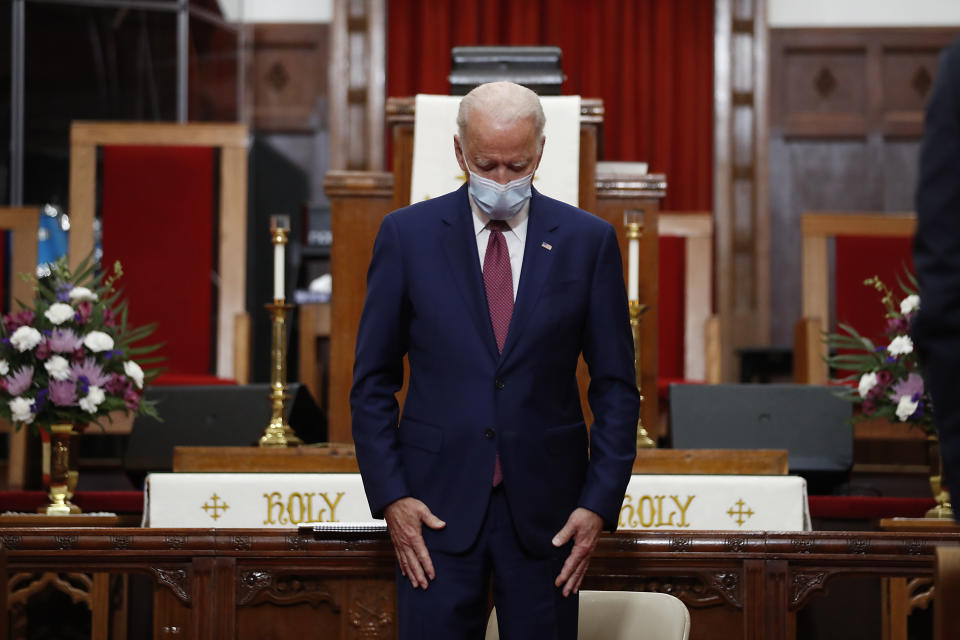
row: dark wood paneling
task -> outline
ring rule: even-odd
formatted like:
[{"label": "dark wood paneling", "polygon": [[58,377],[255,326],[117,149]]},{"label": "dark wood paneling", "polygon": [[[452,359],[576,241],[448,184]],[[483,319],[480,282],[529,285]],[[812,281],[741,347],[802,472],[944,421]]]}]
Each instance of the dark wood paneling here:
[{"label": "dark wood paneling", "polygon": [[312,131],[326,128],[327,73],[329,54],[329,25],[317,23],[305,24],[260,24],[250,27],[247,58],[248,92],[247,103],[251,110],[251,126],[257,131]]}]

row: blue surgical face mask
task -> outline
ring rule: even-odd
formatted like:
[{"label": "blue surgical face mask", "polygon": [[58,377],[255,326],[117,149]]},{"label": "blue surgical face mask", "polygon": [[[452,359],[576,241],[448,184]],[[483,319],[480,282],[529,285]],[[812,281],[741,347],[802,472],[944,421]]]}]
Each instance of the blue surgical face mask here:
[{"label": "blue surgical face mask", "polygon": [[508,220],[517,214],[531,197],[531,189],[532,173],[502,185],[493,180],[478,175],[468,169],[469,175],[469,192],[479,209],[486,215],[494,220]]}]

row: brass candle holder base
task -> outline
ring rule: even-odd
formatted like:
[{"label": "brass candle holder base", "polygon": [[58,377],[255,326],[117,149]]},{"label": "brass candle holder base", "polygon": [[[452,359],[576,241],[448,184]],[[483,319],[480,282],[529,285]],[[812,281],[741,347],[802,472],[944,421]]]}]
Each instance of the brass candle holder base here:
[{"label": "brass candle holder base", "polygon": [[[641,344],[640,325],[641,316],[646,310],[646,305],[642,305],[637,301],[629,301],[629,311],[630,323],[632,331],[635,351],[635,362],[636,382],[638,391],[641,391],[641,407],[644,399],[642,394],[641,375],[641,353],[640,348]],[[642,423],[642,417],[638,417],[637,429],[636,448],[641,449],[656,448],[656,443],[650,438],[648,433]]]},{"label": "brass candle holder base", "polygon": [[282,447],[303,445],[303,441],[297,437],[285,420],[284,403],[290,397],[286,392],[286,336],[285,321],[287,312],[295,307],[280,300],[276,300],[271,304],[264,305],[271,314],[272,324],[271,371],[271,389],[270,398],[272,411],[269,424],[259,442],[260,447]]}]

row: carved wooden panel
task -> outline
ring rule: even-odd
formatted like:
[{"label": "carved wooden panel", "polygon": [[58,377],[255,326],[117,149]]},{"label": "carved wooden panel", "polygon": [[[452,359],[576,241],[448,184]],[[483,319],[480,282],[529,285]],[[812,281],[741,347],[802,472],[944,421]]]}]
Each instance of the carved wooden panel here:
[{"label": "carved wooden panel", "polygon": [[247,99],[253,128],[259,131],[312,131],[326,128],[327,72],[329,53],[329,24],[259,24],[250,27],[247,48]]},{"label": "carved wooden panel", "polygon": [[939,52],[957,33],[952,30],[932,28],[894,29],[867,28],[845,29],[799,28],[795,29],[774,29],[771,33],[771,133],[793,138],[862,138],[872,133],[893,137],[921,137],[923,111],[936,74]]}]

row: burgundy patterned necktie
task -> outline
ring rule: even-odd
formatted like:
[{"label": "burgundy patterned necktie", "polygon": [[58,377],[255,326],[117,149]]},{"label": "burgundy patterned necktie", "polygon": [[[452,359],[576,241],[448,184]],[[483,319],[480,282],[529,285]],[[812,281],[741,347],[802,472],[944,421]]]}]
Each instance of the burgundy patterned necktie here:
[{"label": "burgundy patterned necktie", "polygon": [[[486,227],[490,230],[483,268],[483,276],[491,322],[498,348],[498,352],[502,352],[514,308],[513,281],[509,253],[503,231],[511,229],[505,221],[491,220]],[[493,487],[502,483],[502,473],[498,454],[497,454],[492,482]]]},{"label": "burgundy patterned necktie", "polygon": [[509,253],[503,231],[509,230],[509,226],[505,221],[493,220],[486,225],[490,232],[483,267],[483,276],[490,317],[498,349],[502,353],[514,306],[513,281]]}]

